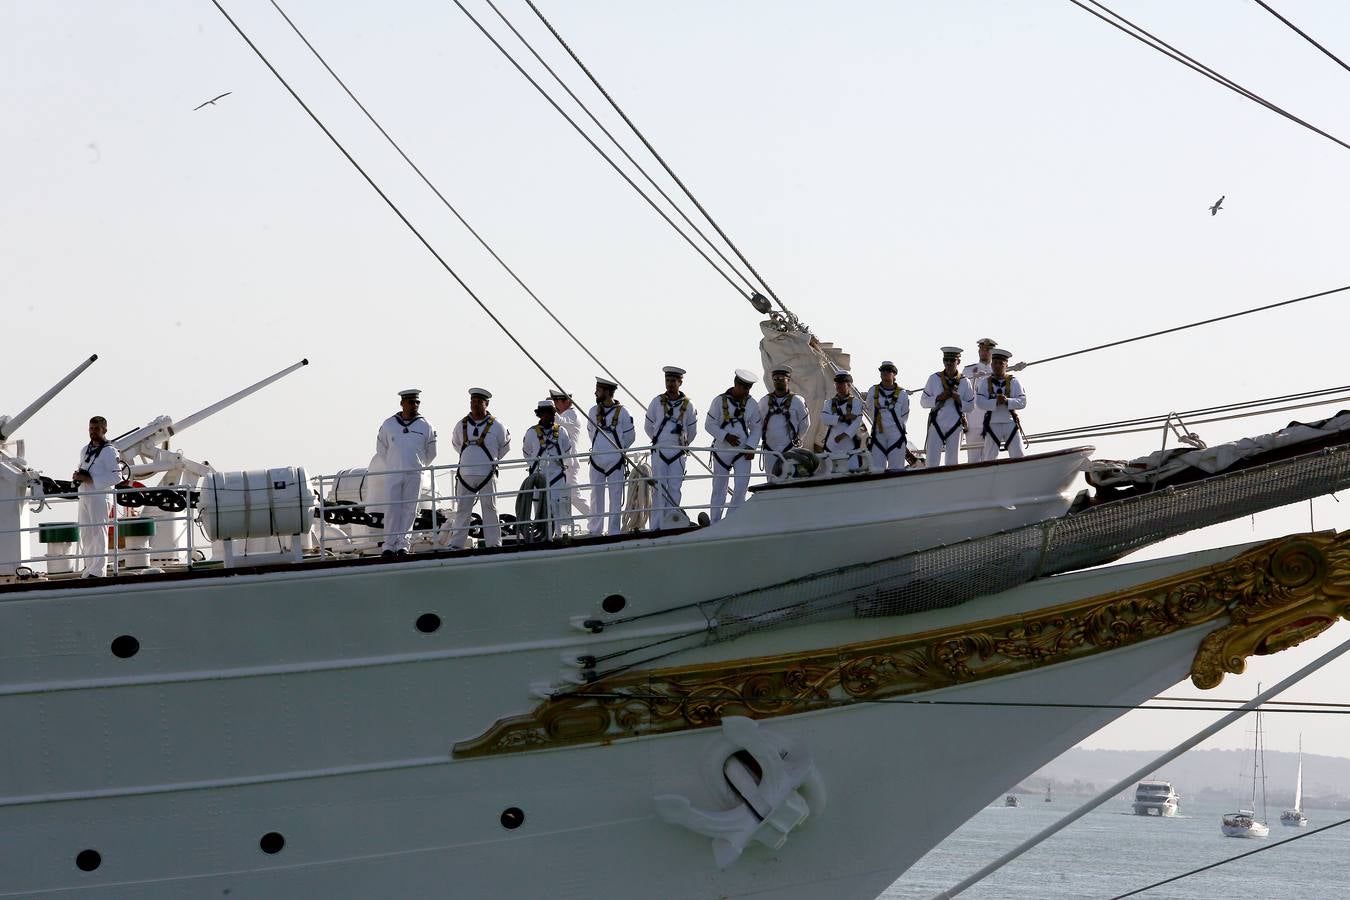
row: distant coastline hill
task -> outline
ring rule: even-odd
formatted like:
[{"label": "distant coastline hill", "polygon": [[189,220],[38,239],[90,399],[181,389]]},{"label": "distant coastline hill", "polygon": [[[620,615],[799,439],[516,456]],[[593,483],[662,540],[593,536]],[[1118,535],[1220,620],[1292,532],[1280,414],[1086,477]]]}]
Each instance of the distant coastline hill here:
[{"label": "distant coastline hill", "polygon": [[[1164,751],[1098,750],[1075,748],[1063,754],[1021,783],[1015,791],[1031,794],[1044,794],[1048,782],[1056,794],[1091,796],[1159,755]],[[1211,750],[1190,750],[1149,777],[1170,781],[1182,797],[1211,793],[1233,796],[1238,793],[1244,772],[1249,779],[1253,757],[1250,750]],[[1332,808],[1350,805],[1350,758],[1304,753],[1304,806]],[[1291,804],[1297,763],[1297,753],[1268,751],[1264,755],[1267,773],[1267,794],[1271,805]]]}]

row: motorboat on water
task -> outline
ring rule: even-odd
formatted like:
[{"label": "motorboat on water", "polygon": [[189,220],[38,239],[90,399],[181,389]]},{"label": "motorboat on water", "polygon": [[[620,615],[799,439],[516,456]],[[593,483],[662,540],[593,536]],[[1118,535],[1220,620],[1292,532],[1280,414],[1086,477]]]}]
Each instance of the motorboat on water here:
[{"label": "motorboat on water", "polygon": [[1135,815],[1171,817],[1177,815],[1180,798],[1170,781],[1146,780],[1138,783],[1132,806]]},{"label": "motorboat on water", "polygon": [[1005,796],[1003,805],[1006,807],[1020,807],[1021,803],[1020,798],[1014,794],[1009,794]]},{"label": "motorboat on water", "polygon": [[1308,819],[1302,808],[1303,802],[1303,778],[1301,740],[1300,735],[1299,746],[1299,755],[1297,767],[1294,800],[1292,808],[1283,811],[1281,815],[1281,825],[1288,827],[1307,827]]},{"label": "motorboat on water", "polygon": [[[1251,775],[1251,799],[1250,808],[1241,808],[1235,813],[1227,814],[1222,817],[1221,826],[1222,832],[1225,836],[1242,838],[1263,838],[1269,836],[1269,827],[1265,821],[1265,777],[1264,748],[1261,719],[1262,715],[1258,708],[1254,715],[1253,757]],[[1258,819],[1256,811],[1258,794],[1262,813]]]}]

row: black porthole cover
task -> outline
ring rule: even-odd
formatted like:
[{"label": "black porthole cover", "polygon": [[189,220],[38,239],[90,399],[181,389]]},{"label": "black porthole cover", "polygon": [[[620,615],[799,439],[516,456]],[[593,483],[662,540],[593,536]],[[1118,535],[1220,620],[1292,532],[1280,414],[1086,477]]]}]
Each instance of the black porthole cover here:
[{"label": "black porthole cover", "polygon": [[517,828],[524,822],[524,813],[519,807],[510,807],[503,811],[500,818],[502,826],[510,830]]},{"label": "black porthole cover", "polygon": [[607,613],[614,614],[623,610],[626,605],[626,599],[623,595],[617,594],[611,594],[604,598],[602,602],[602,609]]},{"label": "black porthole cover", "polygon": [[265,834],[261,837],[259,844],[260,848],[264,853],[271,854],[276,854],[284,847],[285,841],[283,835],[278,832],[273,831]]},{"label": "black porthole cover", "polygon": [[424,613],[417,618],[415,626],[419,632],[430,634],[436,631],[441,627],[441,618],[436,613]]},{"label": "black porthole cover", "polygon": [[140,648],[139,640],[131,635],[123,635],[116,637],[111,644],[111,651],[117,658],[126,659],[136,655]]},{"label": "black porthole cover", "polygon": [[98,851],[91,849],[86,849],[79,852],[76,857],[75,861],[78,868],[83,871],[90,872],[98,869],[101,864],[101,856]]}]

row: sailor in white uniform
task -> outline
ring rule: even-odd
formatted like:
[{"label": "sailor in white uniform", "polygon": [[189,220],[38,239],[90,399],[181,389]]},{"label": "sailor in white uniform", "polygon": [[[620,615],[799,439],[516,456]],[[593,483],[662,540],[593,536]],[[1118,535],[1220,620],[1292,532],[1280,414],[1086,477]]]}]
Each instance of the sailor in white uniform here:
[{"label": "sailor in white uniform", "polygon": [[522,448],[524,458],[530,461],[530,473],[540,472],[546,484],[546,539],[553,540],[561,535],[563,525],[572,518],[567,503],[564,460],[573,450],[573,446],[566,432],[556,420],[556,408],[550,398],[538,402],[535,412],[540,421],[525,432]]},{"label": "sailor in white uniform", "polygon": [[383,523],[384,539],[382,556],[406,555],[420,497],[423,468],[432,464],[437,453],[437,435],[430,423],[419,415],[421,389],[406,389],[399,392],[401,411],[384,421],[378,433],[376,452],[371,468],[380,483],[377,488],[385,499]]},{"label": "sailor in white uniform", "polygon": [[976,392],[975,402],[982,415],[981,433],[983,437],[983,460],[995,459],[999,452],[1005,450],[1012,459],[1024,456],[1023,433],[1018,412],[1026,407],[1026,397],[1019,379],[1007,372],[1007,363],[1012,353],[1004,349],[993,349],[992,373],[981,381]]},{"label": "sailor in white uniform", "polygon": [[90,419],[88,427],[89,443],[82,449],[78,466],[71,479],[77,483],[79,552],[84,565],[83,578],[101,577],[106,574],[110,518],[115,521],[116,506],[110,493],[121,480],[121,462],[117,449],[106,440],[107,426],[105,417],[95,416]]},{"label": "sailor in white uniform", "polygon": [[[969,381],[973,391],[978,392],[980,381],[991,373],[991,351],[997,346],[997,342],[991,338],[985,337],[978,340],[978,361],[964,367],[962,371],[962,377]],[[966,450],[966,463],[980,462],[983,458],[983,443],[977,434],[969,437]]]},{"label": "sailor in white uniform", "polygon": [[898,369],[892,361],[886,360],[878,367],[881,381],[868,390],[864,406],[871,413],[872,427],[870,436],[871,468],[873,473],[906,468],[907,440],[907,419],[910,409],[909,395],[896,380]]},{"label": "sailor in white uniform", "polygon": [[[580,439],[582,427],[581,417],[570,394],[551,388],[549,395],[555,404],[556,420],[570,438],[575,453],[581,453]],[[566,482],[568,495],[568,505],[574,516],[590,516],[591,506],[586,497],[587,489],[579,485],[579,475],[581,463],[580,457],[574,456],[565,461]],[[580,523],[580,519],[573,519],[574,522]]]},{"label": "sailor in white uniform", "polygon": [[[750,478],[750,462],[761,434],[760,408],[749,394],[757,377],[747,369],[736,369],[734,375],[733,386],[712,399],[705,418],[705,428],[712,440],[712,490],[710,508],[710,522],[717,523],[723,515],[724,509],[729,512],[744,503]],[[733,482],[730,503],[727,498],[727,481]]]},{"label": "sailor in white uniform", "polygon": [[698,432],[697,411],[684,392],[680,390],[685,370],[676,366],[664,366],[666,391],[652,400],[646,412],[645,431],[652,445],[651,464],[654,486],[650,527],[654,530],[682,524],[677,512],[680,508],[687,448]]},{"label": "sailor in white uniform", "polygon": [[761,466],[769,475],[771,482],[785,479],[790,468],[778,454],[800,446],[803,436],[809,431],[811,424],[810,415],[802,398],[789,390],[792,368],[785,364],[773,370],[771,374],[774,390],[763,397],[759,402],[761,416],[761,447],[766,453],[761,456]]},{"label": "sailor in white uniform", "polygon": [[958,368],[962,349],[957,347],[942,347],[944,369],[929,376],[920,401],[922,407],[929,409],[926,443],[926,466],[931,469],[945,465],[959,465],[958,453],[963,435],[968,428],[967,416],[972,412],[974,404],[974,392],[969,382],[962,377]]},{"label": "sailor in white uniform", "polygon": [[612,535],[620,533],[627,460],[623,451],[631,447],[635,439],[635,427],[631,414],[614,398],[618,383],[609,378],[597,376],[595,391],[596,404],[588,413],[588,431],[590,439],[589,475],[592,514],[588,524],[588,532],[593,535],[604,534]]},{"label": "sailor in white uniform", "polygon": [[[837,372],[835,378],[836,395],[825,401],[820,420],[827,428],[823,441],[823,452],[834,459],[833,471],[858,472],[862,467],[862,440],[858,433],[863,421],[863,400],[855,395],[853,388],[853,378],[849,372]],[[844,459],[840,454],[849,454]]]},{"label": "sailor in white uniform", "polygon": [[459,455],[459,463],[455,475],[455,508],[452,528],[443,534],[451,549],[468,548],[471,517],[474,505],[479,504],[484,541],[487,547],[502,547],[502,532],[496,504],[498,464],[508,454],[510,447],[510,430],[487,411],[492,393],[484,388],[476,387],[469,390],[470,412],[455,425],[452,435],[452,445]]}]

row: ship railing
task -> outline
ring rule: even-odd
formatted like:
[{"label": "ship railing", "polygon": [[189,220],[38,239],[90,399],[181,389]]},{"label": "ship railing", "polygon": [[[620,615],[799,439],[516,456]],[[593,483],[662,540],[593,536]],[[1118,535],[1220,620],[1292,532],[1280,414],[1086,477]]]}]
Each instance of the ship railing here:
[{"label": "ship railing", "polygon": [[[0,530],[0,536],[18,534],[23,548],[37,544],[46,548],[43,552],[22,554],[18,560],[0,560],[0,581],[21,580],[44,576],[79,576],[97,556],[106,556],[105,571],[117,574],[155,573],[169,566],[204,562],[210,542],[198,534],[192,496],[196,489],[190,485],[164,485],[156,486],[129,486],[46,495],[39,498],[0,498],[17,503],[36,504],[35,513],[72,508],[85,498],[101,498],[107,517],[97,522],[80,524],[78,514]],[[104,528],[108,553],[80,553],[81,538],[88,539]]]},{"label": "ship railing", "polygon": [[[470,491],[484,480],[486,463],[467,463],[462,485],[459,478],[460,464],[439,464],[416,469],[373,472],[352,470],[311,478],[318,499],[317,544],[323,553],[368,553],[391,541],[395,534],[386,530],[392,509],[402,504],[387,499],[385,487],[409,474],[420,474],[421,484],[414,527],[403,533],[411,551],[443,549],[455,546],[479,547],[485,541],[479,500],[490,498],[495,505],[505,544],[540,543],[561,538],[593,537],[605,531],[611,509],[602,517],[578,510],[578,498],[592,511],[595,491],[606,489],[590,483],[590,451],[550,457],[545,469],[550,480],[559,474],[555,460],[562,460],[564,480],[553,487],[561,497],[555,506],[542,503],[540,488],[523,490],[523,481],[537,469],[536,460],[519,457],[497,462],[495,490]],[[715,474],[686,462],[679,504],[671,504],[665,495],[670,488],[650,475],[651,454],[673,448],[642,445],[625,450],[620,534],[652,529],[654,516],[668,515],[661,528],[689,527],[700,521],[701,513],[711,514],[714,504],[696,499],[710,494]],[[870,460],[866,448],[817,455],[823,476],[866,471]],[[739,451],[751,455],[749,485],[773,481],[765,469],[796,464],[779,452],[759,448]],[[686,452],[703,456],[711,469],[716,465],[707,456],[715,450],[725,459],[735,448],[691,445]],[[471,523],[467,529],[454,524],[461,503],[471,507]],[[649,482],[646,491],[634,490],[635,479]],[[723,504],[723,517],[735,515],[728,502]],[[572,477],[566,476],[568,462],[575,463]],[[727,491],[733,487],[733,477],[727,476]]]}]

